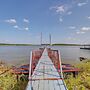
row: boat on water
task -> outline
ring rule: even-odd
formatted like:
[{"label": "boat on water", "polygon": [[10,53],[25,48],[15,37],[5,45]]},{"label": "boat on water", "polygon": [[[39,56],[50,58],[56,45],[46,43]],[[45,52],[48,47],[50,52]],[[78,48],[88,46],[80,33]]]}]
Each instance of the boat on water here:
[{"label": "boat on water", "polygon": [[90,48],[86,47],[83,48],[82,46],[80,49],[90,50]]}]

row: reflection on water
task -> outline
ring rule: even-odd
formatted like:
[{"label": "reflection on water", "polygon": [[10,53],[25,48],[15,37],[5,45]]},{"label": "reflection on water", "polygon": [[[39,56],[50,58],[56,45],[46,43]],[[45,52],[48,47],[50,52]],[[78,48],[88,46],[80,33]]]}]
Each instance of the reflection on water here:
[{"label": "reflection on water", "polygon": [[[42,46],[0,46],[0,60],[4,61],[11,64],[13,63],[14,64],[26,63],[24,64],[29,63],[30,53],[30,51],[38,49],[38,48]],[[90,58],[90,50],[81,50],[80,47],[76,46],[49,46],[53,49],[61,50],[60,51],[63,64],[64,63],[74,63],[79,62],[79,57],[83,57]]]}]

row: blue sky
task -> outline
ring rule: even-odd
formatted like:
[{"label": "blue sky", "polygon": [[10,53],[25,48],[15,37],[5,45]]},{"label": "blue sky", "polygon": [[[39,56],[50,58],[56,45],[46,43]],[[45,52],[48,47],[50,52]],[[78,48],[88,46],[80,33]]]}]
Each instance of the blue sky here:
[{"label": "blue sky", "polygon": [[43,39],[43,43],[48,43],[49,41],[49,34],[51,34],[52,38],[52,43],[75,43],[79,44],[88,43],[90,44],[90,0],[0,0],[0,43],[25,43],[40,44],[40,35],[42,31]]}]

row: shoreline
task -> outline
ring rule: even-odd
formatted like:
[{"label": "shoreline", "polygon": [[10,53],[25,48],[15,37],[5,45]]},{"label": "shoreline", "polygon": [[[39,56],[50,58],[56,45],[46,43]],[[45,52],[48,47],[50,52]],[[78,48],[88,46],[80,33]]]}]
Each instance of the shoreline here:
[{"label": "shoreline", "polygon": [[0,46],[82,46],[84,45],[76,44],[51,44],[53,45],[47,44],[41,44],[43,45],[39,44],[5,44],[1,43]]}]

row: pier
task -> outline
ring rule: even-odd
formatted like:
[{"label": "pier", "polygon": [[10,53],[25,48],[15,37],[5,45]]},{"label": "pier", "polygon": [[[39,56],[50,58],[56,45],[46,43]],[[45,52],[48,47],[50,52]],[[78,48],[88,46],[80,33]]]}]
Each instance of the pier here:
[{"label": "pier", "polygon": [[30,63],[25,65],[23,65],[17,68],[18,67],[13,67],[12,69],[12,73],[16,74],[17,76],[20,75],[25,74],[23,75],[29,76],[28,78],[29,80],[26,90],[51,90],[51,89],[54,90],[67,90],[64,80],[64,78],[67,78],[68,74],[71,74],[72,72],[73,77],[77,77],[76,76],[80,70],[81,69],[76,68],[73,66],[69,64],[65,64],[61,62],[61,60],[60,51],[51,49],[52,48],[39,48],[39,49],[31,51],[30,59]]},{"label": "pier", "polygon": [[[58,72],[50,58],[49,59],[48,53],[46,48],[45,48],[39,61],[38,62],[38,63],[35,69],[34,70],[34,71],[31,76],[31,66],[32,60],[30,60],[30,64],[29,75],[29,81],[27,87],[27,89],[25,90],[67,90],[66,85],[65,85],[63,77],[62,72],[61,73]],[[59,59],[60,60],[59,63],[61,66],[60,62],[61,64],[61,60]],[[60,70],[62,71],[62,69]]]}]

